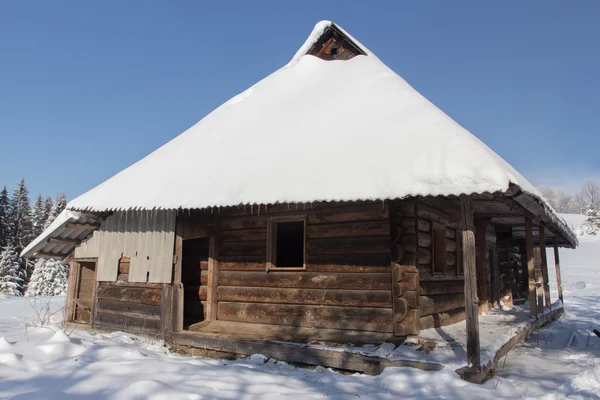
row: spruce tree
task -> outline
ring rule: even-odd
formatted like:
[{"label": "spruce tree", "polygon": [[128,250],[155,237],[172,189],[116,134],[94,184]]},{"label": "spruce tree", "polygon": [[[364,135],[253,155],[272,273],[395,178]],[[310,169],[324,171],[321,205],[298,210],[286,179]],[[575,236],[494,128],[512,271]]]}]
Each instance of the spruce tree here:
[{"label": "spruce tree", "polygon": [[47,196],[44,203],[44,209],[45,207],[44,213],[46,217],[46,218],[43,229],[45,229],[49,224],[47,223],[48,219],[49,218],[52,211],[53,205],[54,207],[54,202],[51,196]]},{"label": "spruce tree", "polygon": [[10,201],[8,191],[5,185],[3,189],[0,193],[0,249],[2,249],[8,244],[9,230],[9,213]]},{"label": "spruce tree", "polygon": [[38,259],[36,262],[34,271],[29,283],[25,296],[51,296],[64,294],[66,293],[68,278],[68,267],[57,260],[52,260]]},{"label": "spruce tree", "polygon": [[33,235],[35,237],[39,236],[43,232],[46,221],[48,217],[46,214],[45,204],[43,199],[41,195],[38,195],[37,199],[34,206],[32,215]]},{"label": "spruce tree", "polygon": [[64,194],[62,194],[57,196],[45,225],[45,227],[48,227],[65,208],[66,208],[67,202]]},{"label": "spruce tree", "polygon": [[19,252],[33,240],[33,227],[30,204],[29,202],[28,191],[22,178],[17,188],[13,193],[9,210],[9,226],[10,244]]},{"label": "spruce tree", "polygon": [[23,276],[23,271],[21,267],[21,262],[19,259],[19,255],[17,251],[13,246],[10,245],[5,247],[3,252],[0,255],[0,293],[16,296],[22,296],[21,292],[24,281]]}]

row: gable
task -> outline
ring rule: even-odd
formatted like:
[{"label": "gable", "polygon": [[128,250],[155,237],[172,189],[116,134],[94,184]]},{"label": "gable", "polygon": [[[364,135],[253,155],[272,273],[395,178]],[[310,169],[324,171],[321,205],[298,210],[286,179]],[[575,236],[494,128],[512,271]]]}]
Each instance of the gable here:
[{"label": "gable", "polygon": [[337,60],[347,60],[359,55],[365,55],[365,52],[363,51],[338,29],[333,24],[326,28],[325,30],[318,40],[314,43],[306,54],[315,56],[326,61]]}]

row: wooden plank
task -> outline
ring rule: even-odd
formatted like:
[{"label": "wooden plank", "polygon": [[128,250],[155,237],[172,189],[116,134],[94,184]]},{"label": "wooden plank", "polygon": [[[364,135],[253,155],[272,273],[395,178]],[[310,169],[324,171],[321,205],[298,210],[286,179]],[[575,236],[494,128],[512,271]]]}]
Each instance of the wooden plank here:
[{"label": "wooden plank", "polygon": [[557,282],[558,296],[561,302],[564,304],[562,282],[561,277],[560,264],[559,253],[558,242],[556,238],[554,238],[554,250],[555,266],[556,276]]},{"label": "wooden plank", "polygon": [[546,250],[546,237],[545,232],[546,228],[544,226],[540,226],[539,232],[541,263],[543,284],[544,294],[544,303],[546,309],[551,309],[551,303],[549,282],[548,271],[547,255]]},{"label": "wooden plank", "polygon": [[218,289],[218,301],[261,303],[296,304],[313,305],[363,307],[388,308],[392,308],[392,302],[391,291],[387,290],[341,290],[307,289],[277,288],[237,287],[232,287],[220,286]]},{"label": "wooden plank", "polygon": [[525,220],[525,242],[527,266],[528,280],[528,299],[530,303],[530,313],[533,318],[537,318],[536,292],[535,271],[535,264],[533,248],[532,221],[530,218],[526,217]]},{"label": "wooden plank", "polygon": [[62,245],[74,244],[78,244],[82,241],[79,239],[61,238],[51,237],[47,239],[47,243],[50,243]]},{"label": "wooden plank", "polygon": [[103,281],[102,282],[98,282],[99,286],[106,287],[134,288],[149,289],[162,289],[162,283],[155,283],[133,282],[119,282],[115,281],[111,282]]},{"label": "wooden plank", "polygon": [[175,240],[173,262],[174,266],[173,271],[173,286],[170,293],[172,297],[171,303],[172,311],[171,319],[172,323],[172,330],[176,332],[183,330],[183,309],[184,297],[182,281],[183,243],[183,223],[179,215],[176,219]]},{"label": "wooden plank", "polygon": [[360,330],[378,332],[392,332],[392,310],[385,308],[314,306],[278,304],[225,302],[218,302],[218,318],[221,320],[243,322],[252,322],[279,325],[308,327],[332,329],[339,329]]},{"label": "wooden plank", "polygon": [[214,232],[210,238],[209,249],[209,259],[207,275],[208,275],[207,284],[207,320],[217,320],[217,290],[219,283],[219,269],[218,258],[221,253],[220,224],[218,217],[215,217]]},{"label": "wooden plank", "polygon": [[[219,286],[275,287],[282,288],[332,289],[369,290],[391,290],[390,273],[321,273],[290,271],[290,272],[279,270],[270,272],[236,271],[221,271],[219,277]],[[202,276],[207,276],[204,270]]]},{"label": "wooden plank", "polygon": [[477,285],[476,252],[472,202],[471,198],[467,195],[460,195],[461,211],[462,239],[464,280],[465,288],[465,310],[467,330],[467,362],[477,368],[479,368],[481,363],[480,352],[479,324],[478,315]]},{"label": "wooden plank", "polygon": [[258,229],[244,229],[228,231],[221,232],[221,239],[222,243],[227,242],[257,241],[266,241],[267,235],[267,230],[263,228]]},{"label": "wooden plank", "polygon": [[488,313],[489,309],[488,294],[488,276],[487,253],[487,248],[486,233],[487,227],[491,220],[487,218],[480,218],[475,220],[475,233],[476,255],[477,281],[478,287],[479,313]]},{"label": "wooden plank", "polygon": [[128,302],[139,303],[153,305],[160,305],[161,297],[161,290],[152,288],[145,289],[136,287],[105,286],[104,286],[99,286],[97,291],[98,293],[97,297],[100,299]]},{"label": "wooden plank", "polygon": [[267,240],[257,240],[255,241],[228,242],[220,244],[220,255],[225,256],[266,256],[267,250]]},{"label": "wooden plank", "polygon": [[143,317],[160,317],[160,306],[150,305],[140,303],[136,303],[99,299],[96,306],[97,308],[97,312],[110,313],[135,315]]},{"label": "wooden plank", "polygon": [[172,317],[172,285],[164,282],[161,296],[160,313],[160,319],[161,325],[160,329],[162,338],[165,339],[168,333],[172,331],[173,324]]},{"label": "wooden plank", "polygon": [[348,222],[371,221],[380,221],[389,219],[387,205],[382,206],[382,203],[374,203],[376,204],[361,205],[357,206],[319,210],[315,210],[314,213],[309,214],[307,220],[309,226],[315,224],[324,224]]},{"label": "wooden plank", "polygon": [[428,329],[454,324],[459,322],[465,320],[466,315],[465,310],[461,308],[462,309],[450,310],[452,311],[436,314],[428,315],[420,318],[420,329]]},{"label": "wooden plank", "polygon": [[426,296],[431,295],[456,294],[464,294],[464,282],[461,280],[454,280],[450,281],[421,281],[420,284],[421,287],[420,292],[421,294]]},{"label": "wooden plank", "polygon": [[69,261],[70,268],[68,282],[68,286],[67,297],[64,315],[63,321],[67,322],[72,322],[74,317],[74,301],[76,294],[78,278],[79,268],[79,264],[75,261]]},{"label": "wooden plank", "polygon": [[307,252],[310,254],[346,254],[375,254],[387,252],[390,248],[390,239],[389,234],[385,236],[364,237],[356,238],[337,238],[307,239]]},{"label": "wooden plank", "polygon": [[160,331],[160,319],[157,317],[141,317],[118,314],[107,313],[101,312],[97,312],[96,317],[96,321],[98,325],[111,327],[114,330],[120,330],[127,331],[131,329],[139,330],[148,332],[159,333]]},{"label": "wooden plank", "polygon": [[313,225],[307,225],[307,235],[308,239],[327,238],[359,237],[380,236],[389,235],[389,222],[381,220],[382,221],[367,221],[344,223]]},{"label": "wooden plank", "polygon": [[221,219],[220,231],[224,232],[225,231],[243,229],[245,230],[250,229],[259,229],[267,227],[267,218],[264,216],[248,216],[244,217],[241,217],[229,219]]},{"label": "wooden plank", "polygon": [[539,315],[543,314],[544,310],[544,286],[542,270],[541,265],[541,252],[539,247],[534,247],[535,274],[536,287],[537,301],[537,314]]},{"label": "wooden plank", "polygon": [[442,313],[454,310],[459,308],[464,309],[465,305],[465,299],[464,294],[448,294],[425,296],[419,296],[419,303],[420,315],[423,316]]}]

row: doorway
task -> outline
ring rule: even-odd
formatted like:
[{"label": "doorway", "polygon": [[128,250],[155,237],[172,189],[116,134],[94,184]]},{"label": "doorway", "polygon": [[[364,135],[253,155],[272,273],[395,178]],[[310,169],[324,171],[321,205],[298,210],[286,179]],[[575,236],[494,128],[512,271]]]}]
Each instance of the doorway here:
[{"label": "doorway", "polygon": [[205,318],[207,289],[206,282],[202,283],[202,271],[207,269],[209,254],[209,249],[210,237],[202,237],[193,239],[183,240],[182,257],[182,276],[181,280],[184,287],[184,300],[183,321],[184,329],[188,329],[190,325],[204,321]]},{"label": "doorway", "polygon": [[91,324],[92,316],[92,310],[96,278],[95,274],[96,270],[96,262],[92,261],[77,262],[76,277],[76,284],[73,301],[74,305],[73,310],[72,321],[83,324]]}]

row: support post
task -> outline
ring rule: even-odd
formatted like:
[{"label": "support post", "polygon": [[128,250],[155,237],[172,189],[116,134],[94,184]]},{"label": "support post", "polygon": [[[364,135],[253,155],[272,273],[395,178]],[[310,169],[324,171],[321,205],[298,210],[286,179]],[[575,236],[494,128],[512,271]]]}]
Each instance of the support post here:
[{"label": "support post", "polygon": [[467,333],[467,362],[475,368],[480,368],[480,343],[479,332],[478,309],[476,265],[476,252],[475,243],[474,220],[471,197],[465,195],[460,195],[461,205],[462,238],[464,282],[465,302]]},{"label": "support post", "polygon": [[537,318],[536,292],[535,271],[535,263],[533,249],[532,220],[529,217],[525,217],[525,239],[526,255],[528,278],[528,300],[530,303],[530,313],[533,318]]},{"label": "support post", "polygon": [[556,276],[557,282],[558,296],[560,300],[563,304],[564,307],[564,304],[562,286],[560,267],[559,252],[557,239],[555,237],[554,240],[554,254],[555,262]]},{"label": "support post", "polygon": [[219,271],[218,270],[218,258],[220,251],[220,219],[215,215],[213,233],[210,237],[209,244],[208,277],[207,288],[207,311],[206,315],[208,320],[217,320],[217,300],[218,278]]},{"label": "support post", "polygon": [[544,284],[542,271],[541,252],[539,245],[538,247],[534,247],[535,274],[535,275],[537,302],[537,312],[538,316],[543,314],[544,310]]},{"label": "support post", "polygon": [[183,227],[181,219],[177,217],[176,222],[174,255],[173,284],[173,288],[171,292],[172,299],[171,306],[171,311],[172,329],[175,333],[183,330],[184,296],[184,288],[181,280],[182,274],[183,241]]},{"label": "support post", "polygon": [[546,242],[545,229],[546,229],[544,225],[540,225],[539,230],[539,234],[541,258],[541,263],[544,293],[544,304],[546,309],[551,309],[551,303],[549,283],[548,270],[547,256],[546,251]]},{"label": "support post", "polygon": [[475,235],[476,257],[477,282],[479,305],[479,313],[486,313],[489,311],[488,294],[488,281],[487,248],[486,234],[487,228],[490,222],[489,218],[475,219]]}]

